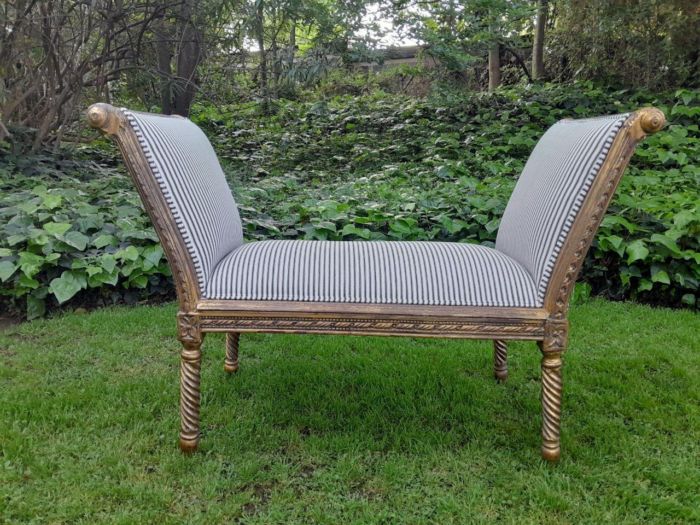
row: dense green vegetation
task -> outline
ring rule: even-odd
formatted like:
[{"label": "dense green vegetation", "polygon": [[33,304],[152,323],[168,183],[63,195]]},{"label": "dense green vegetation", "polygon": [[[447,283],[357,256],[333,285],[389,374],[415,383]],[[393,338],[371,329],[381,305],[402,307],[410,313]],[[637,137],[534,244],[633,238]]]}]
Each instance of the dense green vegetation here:
[{"label": "dense green vegetation", "polygon": [[[444,240],[492,244],[503,211],[517,177],[540,134],[558,119],[620,112],[654,103],[667,113],[671,125],[639,148],[586,262],[583,277],[593,293],[663,304],[696,306],[700,276],[700,129],[700,91],[681,91],[665,96],[601,90],[585,84],[504,90],[496,94],[437,94],[425,101],[380,93],[278,103],[276,115],[262,118],[255,103],[224,106],[194,105],[192,118],[206,130],[218,151],[241,209],[247,238],[371,239]],[[46,307],[72,299],[74,304],[98,304],[158,297],[169,293],[169,272],[156,238],[117,156],[103,140],[77,154],[35,156],[11,155],[9,147],[0,167],[0,189],[5,196],[0,204],[0,277],[4,299],[32,318],[43,314]]]},{"label": "dense green vegetation", "polygon": [[317,336],[245,335],[241,340],[241,370],[232,377],[223,373],[223,337],[209,334],[204,344],[201,453],[188,457],[177,452],[177,343],[173,336],[176,307],[108,308],[88,314],[27,323],[0,334],[0,515],[9,523],[111,523],[386,524],[471,523],[680,524],[700,522],[700,396],[697,386],[700,381],[700,315],[597,300],[572,308],[571,345],[566,355],[562,461],[554,467],[539,459],[539,352],[533,342],[512,344],[510,379],[501,386],[492,380],[491,348],[489,342]]}]

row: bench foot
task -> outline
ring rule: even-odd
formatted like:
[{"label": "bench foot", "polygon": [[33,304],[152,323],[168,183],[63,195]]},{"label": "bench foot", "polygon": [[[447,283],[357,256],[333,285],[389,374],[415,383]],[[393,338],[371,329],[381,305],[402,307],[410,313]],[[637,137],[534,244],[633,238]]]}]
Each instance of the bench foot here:
[{"label": "bench foot", "polygon": [[560,446],[558,442],[554,443],[549,443],[543,442],[542,446],[541,451],[542,458],[549,462],[555,463],[559,461],[561,453]]},{"label": "bench foot", "polygon": [[224,364],[224,370],[229,374],[237,372],[239,367],[238,355],[239,351],[239,342],[240,334],[236,332],[230,332],[226,334],[226,352]]},{"label": "bench foot", "polygon": [[186,439],[181,434],[179,442],[179,446],[182,452],[186,454],[192,454],[197,450],[199,442],[199,435],[194,439]]},{"label": "bench foot", "polygon": [[508,378],[507,355],[507,342],[503,340],[494,340],[494,375],[497,381],[501,382],[505,382]]}]

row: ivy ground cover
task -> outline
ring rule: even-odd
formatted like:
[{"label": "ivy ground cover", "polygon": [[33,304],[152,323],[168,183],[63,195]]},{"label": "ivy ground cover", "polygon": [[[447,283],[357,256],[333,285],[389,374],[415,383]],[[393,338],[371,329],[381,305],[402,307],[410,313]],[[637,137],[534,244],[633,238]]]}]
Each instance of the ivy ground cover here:
[{"label": "ivy ground cover", "polygon": [[[206,130],[219,155],[241,209],[246,238],[368,239],[439,240],[493,244],[503,210],[523,165],[543,131],[558,119],[617,113],[653,104],[664,110],[671,125],[639,147],[586,261],[579,293],[697,309],[700,277],[700,92],[688,91],[659,95],[604,90],[585,84],[507,89],[491,95],[438,93],[425,100],[376,93],[369,95],[278,102],[276,115],[261,116],[253,103],[224,106],[196,104],[191,118]],[[60,305],[76,306],[152,300],[172,296],[170,273],[150,224],[113,148],[103,140],[87,146],[27,158],[11,143],[0,144],[0,298],[3,308],[33,319]]]}]

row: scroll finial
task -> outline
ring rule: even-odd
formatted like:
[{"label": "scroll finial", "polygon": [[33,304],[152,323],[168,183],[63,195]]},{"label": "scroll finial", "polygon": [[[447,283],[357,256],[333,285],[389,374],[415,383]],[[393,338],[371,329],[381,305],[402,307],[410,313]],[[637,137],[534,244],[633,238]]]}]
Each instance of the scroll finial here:
[{"label": "scroll finial", "polygon": [[117,109],[110,105],[105,103],[97,103],[90,106],[87,111],[87,119],[91,127],[92,127],[110,135],[116,133],[119,129],[121,121]]},{"label": "scroll finial", "polygon": [[664,113],[660,110],[653,107],[645,108],[640,110],[640,125],[643,131],[647,134],[652,134],[661,130],[665,126],[666,121]]}]

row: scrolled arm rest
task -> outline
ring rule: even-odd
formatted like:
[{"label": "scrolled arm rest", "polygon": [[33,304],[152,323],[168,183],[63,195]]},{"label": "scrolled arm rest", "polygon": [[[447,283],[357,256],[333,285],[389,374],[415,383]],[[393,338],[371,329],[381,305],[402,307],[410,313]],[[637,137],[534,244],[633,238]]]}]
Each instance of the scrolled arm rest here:
[{"label": "scrolled arm rest", "polygon": [[87,111],[86,115],[88,122],[91,127],[99,130],[108,135],[113,135],[117,133],[122,125],[123,119],[123,115],[120,110],[109,104],[103,103],[97,103],[90,106]]},{"label": "scrolled arm rest", "polygon": [[665,116],[663,112],[657,108],[651,107],[640,109],[639,111],[640,125],[643,131],[647,134],[653,134],[661,130],[665,126],[666,122]]}]

